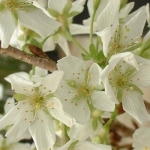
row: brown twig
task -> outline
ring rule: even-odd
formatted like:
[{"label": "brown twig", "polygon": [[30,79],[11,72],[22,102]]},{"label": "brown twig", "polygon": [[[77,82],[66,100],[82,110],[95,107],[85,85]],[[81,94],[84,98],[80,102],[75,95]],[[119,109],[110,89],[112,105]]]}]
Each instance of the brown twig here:
[{"label": "brown twig", "polygon": [[37,56],[26,53],[25,52],[18,49],[14,48],[10,46],[8,48],[4,49],[5,48],[0,48],[0,54],[2,54],[10,56],[14,58],[25,62],[29,64],[37,66],[50,71],[51,72],[56,71],[54,70],[58,70],[57,69],[56,63],[53,60],[45,58],[37,57]]}]

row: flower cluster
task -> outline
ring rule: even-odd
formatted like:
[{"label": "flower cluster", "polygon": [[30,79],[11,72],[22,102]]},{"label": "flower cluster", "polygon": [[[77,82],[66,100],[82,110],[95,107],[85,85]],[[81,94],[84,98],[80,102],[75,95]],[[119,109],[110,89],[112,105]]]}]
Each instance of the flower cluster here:
[{"label": "flower cluster", "polygon": [[[150,44],[149,46],[150,36],[149,31],[143,39],[143,31],[146,21],[150,25],[149,5],[140,8],[134,12],[130,13],[135,3],[126,3],[126,0],[88,0],[87,4],[90,17],[83,21],[83,25],[73,24],[73,18],[84,10],[85,0],[77,0],[73,2],[69,0],[28,1],[22,0],[0,0],[0,29],[1,49],[8,48],[9,45],[14,46],[32,55],[51,61],[41,49],[46,50],[52,50],[57,43],[62,49],[67,56],[58,60],[56,66],[57,70],[49,73],[45,68],[34,67],[29,73],[22,72],[14,73],[4,78],[11,84],[14,99],[9,99],[5,105],[5,112],[0,121],[0,130],[5,130],[7,139],[0,135],[0,149],[14,150],[18,149],[23,150],[35,149],[40,150],[112,150],[114,145],[111,145],[110,133],[112,124],[121,113],[126,112],[141,125],[150,121],[150,116],[144,104],[142,88],[150,87],[150,61],[144,58],[150,58]],[[149,128],[141,128],[136,131],[133,136],[134,139],[133,146],[135,150],[146,150],[150,149],[149,138],[150,135]],[[85,49],[74,37],[75,34],[89,34],[89,43],[85,44],[90,48]],[[74,43],[81,51],[81,55],[82,59],[72,55],[67,41]],[[18,143],[26,133],[30,134],[34,142],[35,146],[28,144]],[[18,56],[21,61],[26,55]],[[142,140],[138,138],[142,136]],[[32,49],[33,47],[38,49]]]}]

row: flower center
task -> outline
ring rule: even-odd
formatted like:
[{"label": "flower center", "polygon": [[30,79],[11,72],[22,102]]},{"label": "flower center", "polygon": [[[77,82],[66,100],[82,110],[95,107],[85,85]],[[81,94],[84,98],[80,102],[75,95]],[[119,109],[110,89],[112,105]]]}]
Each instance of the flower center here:
[{"label": "flower center", "polygon": [[78,96],[81,97],[85,98],[89,96],[91,94],[91,90],[87,87],[89,86],[83,85],[79,85],[79,87],[77,89]]},{"label": "flower center", "polygon": [[86,83],[80,84],[75,82],[77,81],[68,81],[67,84],[72,88],[75,90],[75,98],[74,96],[73,100],[80,100],[82,98],[86,100],[89,100],[91,94],[94,89],[94,87],[92,87],[88,86]]},{"label": "flower center", "polygon": [[11,9],[9,10],[14,10],[23,9],[27,6],[31,5],[33,2],[34,1],[30,1],[26,0],[28,1],[20,0],[3,0],[2,3],[5,7]]}]

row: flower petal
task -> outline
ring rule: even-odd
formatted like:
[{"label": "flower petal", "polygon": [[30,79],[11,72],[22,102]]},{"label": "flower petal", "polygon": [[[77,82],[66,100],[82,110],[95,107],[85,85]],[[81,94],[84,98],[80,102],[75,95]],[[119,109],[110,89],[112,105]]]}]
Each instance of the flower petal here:
[{"label": "flower petal", "polygon": [[48,115],[42,110],[38,110],[36,113],[36,117],[32,124],[30,125],[29,130],[34,141],[35,145],[37,149],[38,150],[47,150],[51,148],[54,144],[56,139],[55,136],[55,134],[53,122],[52,118]]},{"label": "flower petal", "polygon": [[142,9],[126,23],[124,25],[122,28],[120,35],[121,35],[120,42],[124,45],[128,44],[126,43],[130,43],[133,41],[131,40],[141,36],[143,31],[144,25],[145,27],[146,19],[146,15],[145,8]]},{"label": "flower petal", "polygon": [[149,114],[147,113],[144,103],[142,96],[140,93],[132,90],[133,91],[129,90],[131,91],[124,91],[123,94],[122,99],[123,109],[132,116],[140,123],[143,124],[145,122],[150,120]]},{"label": "flower petal", "polygon": [[90,68],[88,72],[88,80],[87,78],[88,82],[89,87],[90,86],[95,86],[93,87],[99,86],[101,82],[100,78],[100,74],[102,70],[98,64],[94,63],[93,63]]},{"label": "flower petal", "polygon": [[13,33],[15,30],[17,22],[15,18],[10,11],[11,10],[6,9],[1,12],[0,13],[0,27],[1,31],[0,35],[2,43],[1,42],[1,47],[3,48],[7,48],[8,46]]},{"label": "flower petal", "polygon": [[61,80],[63,76],[63,72],[61,71],[54,71],[53,73],[46,75],[48,76],[42,77],[34,75],[32,76],[32,80],[36,82],[41,84],[39,87],[40,91],[41,91],[43,92],[41,93],[46,95],[50,93],[54,93],[58,87]]},{"label": "flower petal", "polygon": [[135,3],[136,2],[129,2],[131,3],[127,3],[120,11],[119,14],[119,18],[125,18],[130,12],[133,8]]},{"label": "flower petal", "polygon": [[70,24],[69,27],[70,31],[72,35],[81,34],[89,34],[90,32],[90,26],[79,25],[75,24]]},{"label": "flower petal", "polygon": [[67,4],[67,0],[60,0],[62,1],[58,0],[49,0],[48,4],[48,8],[52,9],[58,12],[60,13],[58,14],[62,14],[63,12],[63,10],[66,4]]},{"label": "flower petal", "polygon": [[47,102],[53,105],[51,107],[50,106],[48,110],[51,116],[53,116],[53,117],[61,122],[62,122],[66,125],[70,127],[72,126],[73,122],[74,122],[72,117],[68,114],[63,111],[60,101],[56,98],[54,97],[52,98]]},{"label": "flower petal", "polygon": [[5,113],[8,113],[11,109],[15,107],[15,101],[13,97],[11,97],[7,99],[5,104],[4,107]]},{"label": "flower petal", "polygon": [[71,54],[68,44],[67,40],[63,37],[61,36],[60,35],[57,41],[58,44],[62,49],[67,56]]},{"label": "flower petal", "polygon": [[105,111],[114,111],[115,107],[115,103],[109,98],[107,96],[105,92],[103,91],[94,91],[91,96],[91,100],[94,107],[100,110]]},{"label": "flower petal", "polygon": [[65,57],[59,60],[57,65],[59,70],[65,71],[64,72],[64,79],[71,79],[79,82],[83,82],[85,79],[85,74],[87,69],[86,68],[84,61],[76,57],[70,55],[70,56]]},{"label": "flower petal", "polygon": [[103,51],[105,56],[107,56],[108,51],[109,49],[108,48],[111,38],[113,34],[112,28],[110,27],[108,27],[103,30],[99,32],[96,32],[97,35],[100,36],[103,44]]},{"label": "flower petal", "polygon": [[119,23],[118,17],[120,4],[120,0],[109,0],[109,1],[106,6],[105,8],[98,17],[97,20],[97,24],[101,25],[98,28],[99,31],[101,31],[108,27],[112,26],[114,32]]},{"label": "flower petal", "polygon": [[59,28],[60,24],[61,23],[59,23],[54,20],[53,20],[45,14],[42,10],[36,8],[31,11],[17,11],[18,16],[19,20],[23,26],[30,29],[34,31],[40,35],[44,38],[45,38],[50,35],[52,34]]},{"label": "flower petal", "polygon": [[146,87],[150,86],[150,65],[141,65],[143,66],[139,66],[139,71],[137,72],[136,73],[132,78],[132,83],[138,86],[139,87]]},{"label": "flower petal", "polygon": [[14,117],[16,117],[14,124],[9,130],[6,134],[6,137],[10,137],[16,139],[23,135],[27,129],[30,125],[33,120],[34,116],[33,115],[33,107],[29,104],[24,102],[20,103],[23,104],[19,107],[19,105],[15,106],[17,107],[17,111],[19,109],[18,114]]},{"label": "flower petal", "polygon": [[29,80],[28,80],[21,76],[17,74],[12,74],[8,76],[4,79],[7,81],[11,83],[12,90],[15,90],[16,93],[28,95],[32,95],[34,93],[32,92],[34,87],[32,82]]},{"label": "flower petal", "polygon": [[81,13],[83,11],[85,2],[87,0],[77,0],[79,1],[74,1],[72,4],[72,6],[69,12],[69,13],[73,12],[77,12]]}]

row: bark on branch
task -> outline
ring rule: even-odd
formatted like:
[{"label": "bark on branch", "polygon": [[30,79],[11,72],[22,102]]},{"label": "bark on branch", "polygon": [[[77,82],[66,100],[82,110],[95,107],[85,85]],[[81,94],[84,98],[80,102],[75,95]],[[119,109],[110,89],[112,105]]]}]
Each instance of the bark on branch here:
[{"label": "bark on branch", "polygon": [[0,48],[0,54],[2,54],[7,55],[19,60],[23,61],[32,65],[34,65],[50,71],[50,72],[54,72],[52,71],[57,70],[57,68],[56,64],[53,60],[45,58],[38,57],[34,55],[31,55],[20,50],[12,47],[10,45],[8,48],[4,49],[5,48]]}]

